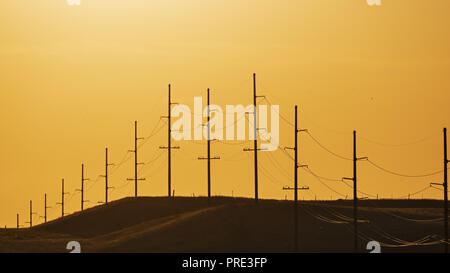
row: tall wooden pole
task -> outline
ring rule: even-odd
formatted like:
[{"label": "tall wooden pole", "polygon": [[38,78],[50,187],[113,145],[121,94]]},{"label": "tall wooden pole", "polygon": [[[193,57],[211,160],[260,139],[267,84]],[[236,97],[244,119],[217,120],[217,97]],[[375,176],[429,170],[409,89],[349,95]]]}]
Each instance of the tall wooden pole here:
[{"label": "tall wooden pole", "polygon": [[444,190],[444,226],[445,246],[445,253],[448,253],[448,242],[449,244],[448,237],[448,169],[448,163],[449,161],[447,157],[447,128],[443,128],[444,140],[444,184],[443,182]]},{"label": "tall wooden pole", "polygon": [[356,144],[356,131],[353,131],[353,204],[354,236],[354,253],[358,252],[358,236],[357,215],[357,208],[358,204],[357,189],[357,163],[358,157],[357,159]]},{"label": "tall wooden pole", "polygon": [[254,134],[254,173],[255,193],[255,200],[257,203],[258,199],[258,156],[257,150],[258,152],[257,133],[257,105],[256,84],[256,75],[257,74],[253,73],[253,98],[254,110],[253,114]]},{"label": "tall wooden pole", "polygon": [[30,227],[31,229],[32,226],[32,213],[33,215],[32,208],[32,200],[30,200],[30,217],[29,215],[30,219],[29,221]]},{"label": "tall wooden pole", "polygon": [[109,167],[108,158],[108,148],[105,148],[105,204],[109,203],[108,202],[108,188],[109,190],[108,183],[108,165]]},{"label": "tall wooden pole", "polygon": [[130,181],[134,181],[135,183],[135,197],[138,197],[138,190],[137,185],[138,187],[138,181],[142,181],[146,179],[144,178],[138,178],[138,165],[144,164],[138,162],[138,148],[137,144],[138,140],[144,139],[142,138],[138,138],[137,123],[137,121],[134,122],[135,128],[134,146],[134,150],[130,150],[129,152],[134,152],[135,157],[134,172],[134,177],[133,179],[129,178],[126,180]]},{"label": "tall wooden pole", "polygon": [[62,200],[61,201],[62,213],[62,217],[64,217],[64,194],[65,196],[64,187],[64,177],[62,180],[62,192],[61,196]]},{"label": "tall wooden pole", "polygon": [[84,207],[84,164],[82,164],[81,179],[81,211],[83,211]]},{"label": "tall wooden pole", "polygon": [[294,188],[295,186],[294,194],[294,198],[296,206],[297,208],[298,194],[298,130],[298,109],[296,104],[295,107],[295,140],[294,155],[295,163],[294,182]]},{"label": "tall wooden pole", "polygon": [[308,131],[305,129],[298,129],[298,108],[295,104],[295,114],[294,121],[295,119],[294,130],[294,147],[284,147],[287,149],[294,150],[294,187],[283,187],[283,190],[294,190],[294,252],[298,252],[298,240],[299,234],[298,213],[298,190],[309,190],[309,186],[298,187],[298,168],[303,167],[307,167],[307,165],[300,165],[298,161],[298,133]]},{"label": "tall wooden pole", "polygon": [[81,179],[81,190],[80,188],[81,194],[81,211],[85,210],[84,209],[84,203],[86,202],[90,202],[85,200],[84,199],[84,182],[89,180],[88,178],[84,178],[84,164],[82,164]]},{"label": "tall wooden pole", "polygon": [[298,109],[296,104],[295,107],[295,138],[294,157],[295,161],[294,182],[294,203],[295,209],[294,216],[295,214],[294,221],[294,252],[298,252],[298,113]]},{"label": "tall wooden pole", "polygon": [[207,92],[207,121],[206,125],[207,129],[207,157],[200,157],[197,159],[202,160],[207,160],[207,188],[208,200],[210,200],[211,194],[211,160],[216,160],[221,158],[219,157],[211,157],[211,133],[210,118],[211,114],[210,105],[210,90],[208,87]]},{"label": "tall wooden pole", "polygon": [[135,178],[135,197],[139,196],[138,195],[137,191],[138,177],[138,172],[137,168],[138,164],[137,159],[138,158],[137,155],[138,154],[137,147],[137,139],[138,141],[137,132],[137,121],[135,121],[135,139],[134,141],[135,147],[134,151],[135,155],[135,164],[134,168]]},{"label": "tall wooden pole", "polygon": [[211,161],[210,150],[210,144],[211,142],[210,131],[210,90],[208,87],[207,92],[207,131],[208,129],[207,138],[208,136],[207,143],[207,154],[208,158],[207,162],[208,172],[207,177],[208,175],[208,198],[212,197],[211,196],[211,166],[210,159]]},{"label": "tall wooden pole", "polygon": [[45,194],[44,197],[44,223],[48,222],[47,221],[47,194]]},{"label": "tall wooden pole", "polygon": [[168,197],[171,197],[171,86],[169,83],[168,88]]}]

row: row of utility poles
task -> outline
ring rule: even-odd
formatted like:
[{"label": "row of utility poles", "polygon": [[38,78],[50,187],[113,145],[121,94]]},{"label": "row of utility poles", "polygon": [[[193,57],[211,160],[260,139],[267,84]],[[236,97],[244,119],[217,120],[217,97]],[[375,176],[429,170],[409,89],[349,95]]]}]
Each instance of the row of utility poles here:
[{"label": "row of utility poles", "polygon": [[[294,147],[285,147],[294,151],[294,187],[283,187],[283,190],[294,190],[294,251],[298,252],[298,234],[299,230],[298,217],[298,190],[309,190],[307,186],[298,187],[298,168],[307,167],[298,163],[298,134],[307,130],[298,128],[298,108],[296,104],[295,109]],[[358,252],[358,207],[357,184],[357,161],[369,159],[366,157],[357,157],[356,135],[356,131],[353,131],[353,178],[344,177],[343,180],[349,180],[353,182],[353,222],[354,244],[354,252]],[[265,96],[258,96],[256,88],[256,75],[254,72],[253,77],[253,112],[249,113],[253,115],[254,142],[253,148],[245,148],[244,151],[254,151],[254,198],[257,203],[259,198],[258,193],[258,151],[262,149],[258,148],[257,132],[265,128],[257,128],[257,99]],[[447,129],[444,128],[444,183],[430,183],[443,186],[444,190],[444,238],[445,252],[448,253],[448,195],[447,172],[448,165],[447,150]],[[207,123],[202,125],[207,127],[207,157],[198,157],[199,160],[207,160],[207,186],[208,198],[211,198],[211,160],[221,159],[218,157],[211,157],[211,152],[210,119],[211,115],[210,104],[210,91],[208,87],[207,92]],[[172,105],[176,104],[171,101],[171,86],[169,83],[168,88],[168,115],[160,118],[168,118],[168,145],[159,148],[168,150],[168,196],[172,197],[171,162],[171,150],[180,148],[181,147],[171,145],[171,111]],[[134,181],[134,187],[135,197],[138,197],[138,182],[146,179],[138,177],[138,165],[145,164],[138,162],[138,141],[145,138],[138,137],[138,130],[137,121],[135,121],[134,149],[128,151],[134,153],[134,178],[128,178],[127,181]],[[108,203],[108,189],[113,188],[108,186],[108,167],[114,164],[108,163],[108,148],[106,148],[105,173],[105,203]],[[84,182],[90,179],[84,178],[84,164],[82,164],[81,183],[81,208],[82,212],[84,208],[84,203],[89,201],[84,200]],[[61,217],[64,217],[64,195],[67,194],[64,190],[64,179],[62,179],[61,203],[56,203],[61,205]],[[30,201],[30,219],[28,223],[32,226],[32,207],[32,201]],[[44,218],[47,222],[47,199],[45,193],[45,214]],[[17,214],[17,226],[19,229],[19,214]]]},{"label": "row of utility poles", "polygon": [[[299,164],[298,159],[298,133],[307,131],[307,129],[298,129],[298,110],[296,104],[294,118],[295,122],[294,127],[294,147],[288,147],[284,148],[294,150],[294,187],[283,187],[283,190],[294,190],[294,248],[294,252],[298,252],[298,235],[299,231],[298,224],[298,190],[309,190],[307,186],[298,187],[298,168],[309,166]],[[357,157],[356,131],[353,131],[353,178],[343,177],[343,180],[349,180],[353,182],[353,230],[354,240],[353,244],[354,252],[358,253],[358,207],[357,184],[357,161],[362,160],[367,160],[368,157]],[[447,155],[447,128],[443,128],[444,158],[444,183],[431,183],[431,184],[443,186],[444,196],[444,241],[445,253],[448,253],[448,247],[449,243],[448,238],[448,165],[449,161]],[[257,177],[255,174],[255,187],[256,189],[255,198],[257,201]],[[257,166],[256,155],[255,158],[255,173],[257,173]],[[257,151],[255,147],[255,155]]]},{"label": "row of utility poles", "polygon": [[[298,187],[298,168],[305,167],[309,167],[306,165],[300,165],[298,162],[298,133],[301,132],[307,131],[307,129],[298,129],[298,121],[297,106],[295,106],[294,147],[288,147],[284,148],[294,150],[294,187],[283,187],[283,190],[294,190],[294,247],[294,252],[298,252],[298,234],[299,230],[298,225],[298,190],[309,190],[307,186]],[[359,248],[358,245],[358,207],[357,184],[357,161],[362,160],[367,160],[368,157],[357,157],[356,131],[353,131],[353,178],[343,177],[343,180],[349,180],[353,182],[353,230],[354,240],[353,244],[354,252],[357,253]],[[448,238],[448,165],[449,161],[447,155],[447,128],[443,128],[444,158],[444,183],[430,183],[436,185],[443,186],[444,198],[444,243],[445,253],[448,253],[448,247],[449,243]],[[255,185],[257,185],[256,177],[255,179]],[[254,196],[257,200],[257,195]],[[257,164],[255,160],[255,167]]]}]

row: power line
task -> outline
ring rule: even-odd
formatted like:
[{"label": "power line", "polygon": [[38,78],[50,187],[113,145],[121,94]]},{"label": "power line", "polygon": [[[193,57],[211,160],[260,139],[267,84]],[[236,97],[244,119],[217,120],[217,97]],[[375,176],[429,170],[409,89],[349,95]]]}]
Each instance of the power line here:
[{"label": "power line", "polygon": [[436,137],[438,135],[434,134],[429,136],[428,136],[414,141],[402,143],[392,144],[394,143],[385,143],[374,140],[361,136],[359,136],[359,138],[369,143],[375,144],[380,146],[395,147],[407,146],[416,144],[427,141],[428,140]]},{"label": "power line", "polygon": [[329,186],[324,182],[323,182],[321,178],[311,171],[310,169],[306,168],[305,169],[305,170],[318,180],[320,183],[330,190],[339,195],[343,197],[347,197],[347,195],[341,193],[335,190]]},{"label": "power line", "polygon": [[145,140],[137,146],[140,148],[146,144],[152,137],[156,135],[164,128],[165,122],[158,128],[158,126],[161,122],[162,119],[160,118],[153,129],[152,129],[151,133],[147,136],[143,138]]},{"label": "power line", "polygon": [[217,141],[219,143],[227,145],[240,145],[245,144],[249,141],[242,141],[234,143],[227,142],[220,140],[214,140]]},{"label": "power line", "polygon": [[[275,108],[274,110],[278,115],[284,122],[292,127],[295,127],[295,124],[294,124],[285,117],[278,111]],[[267,96],[264,96],[264,101],[265,99],[267,103],[271,106],[273,105],[267,98]]]},{"label": "power line", "polygon": [[147,165],[148,167],[148,164],[152,163],[158,160],[164,153],[163,151],[160,151],[160,153],[152,159],[148,161],[145,162],[143,166],[144,166],[144,169]]},{"label": "power line", "polygon": [[130,159],[132,158],[128,155],[130,155],[130,151],[126,151],[123,157],[119,162],[120,163],[118,163],[114,165],[110,174],[111,175],[112,175],[126,162]]},{"label": "power line", "polygon": [[425,187],[415,192],[407,194],[408,195],[403,195],[399,197],[401,199],[416,195],[425,191],[429,190],[431,187],[432,186],[428,186],[426,187]]},{"label": "power line", "polygon": [[[271,172],[266,169],[263,164],[259,164],[259,170],[261,170],[261,174],[267,178],[268,178],[269,181],[275,184],[279,184],[279,180],[271,174]],[[246,153],[247,156],[251,159],[251,158],[250,154]]]},{"label": "power line", "polygon": [[[357,189],[357,192],[362,194],[366,196],[376,198],[377,196],[378,195],[370,194],[369,194]],[[354,188],[352,186],[347,184],[346,182],[348,181],[344,180],[341,180],[345,183],[343,184],[347,186],[352,189]]]},{"label": "power line", "polygon": [[282,149],[278,147],[278,150],[282,151],[284,155],[288,157],[290,160],[295,161],[295,157],[294,159],[286,150],[285,152],[286,147],[283,149]]},{"label": "power line", "polygon": [[443,172],[445,170],[441,170],[430,173],[417,175],[411,175],[403,174],[389,170],[379,165],[368,159],[367,161],[375,167],[385,172],[395,175],[404,177],[415,178],[426,177],[435,175]]},{"label": "power line", "polygon": [[307,133],[316,144],[317,144],[323,149],[333,155],[341,159],[349,161],[352,161],[352,159],[347,157],[342,156],[334,152],[327,148],[323,145],[315,138],[313,137],[309,131],[307,131]]},{"label": "power line", "polygon": [[[161,161],[159,165],[154,169],[150,169],[150,168],[145,170],[142,174],[148,176],[148,177],[152,177],[157,173],[161,172],[163,168],[164,162],[165,161]],[[163,157],[160,157],[161,159],[165,159],[164,155]],[[176,159],[176,156],[175,157]]]},{"label": "power line", "polygon": [[294,178],[289,174],[288,174],[286,170],[280,166],[280,165],[270,153],[263,153],[263,155],[267,155],[267,157],[272,164],[276,169],[280,170],[280,174],[281,174],[289,181],[290,181]]},{"label": "power line", "polygon": [[243,155],[242,150],[239,150],[235,152],[228,156],[223,157],[222,155],[221,159],[227,161],[235,161],[233,162],[245,160],[245,153],[243,157],[242,156],[237,159],[236,157],[239,155]]},{"label": "power line", "polygon": [[[145,145],[148,141],[148,140],[154,136],[159,132],[160,132],[163,127],[164,127],[165,123],[161,125],[162,126],[158,128],[158,126],[162,120],[161,117],[155,125],[151,132],[147,137],[142,138],[140,138],[144,140],[140,145],[139,143],[138,148],[140,148]],[[125,153],[121,160],[117,164],[113,164],[113,167],[111,173],[110,171],[110,175],[112,175],[125,163],[130,159],[132,158],[129,156],[131,151],[129,150],[125,152]]]},{"label": "power line", "polygon": [[310,166],[306,167],[306,168],[309,172],[314,173],[314,175],[323,180],[331,181],[336,182],[340,182],[344,181],[341,179],[343,178],[339,179],[326,177],[319,175],[311,170]]},{"label": "power line", "polygon": [[[428,235],[415,241],[411,242],[403,240],[384,231],[373,223],[372,221],[362,220],[358,220],[359,223],[368,223],[373,229],[377,234],[397,244],[398,245],[391,245],[383,243],[377,239],[375,240],[388,247],[396,247],[426,245],[432,245],[441,243],[444,240],[440,240],[432,242],[426,242],[435,235]],[[311,211],[304,206],[304,210],[309,214],[318,220],[328,223],[333,224],[344,224],[352,234],[356,235],[360,239],[371,241],[376,239],[371,238],[360,231],[356,234],[353,229],[348,228],[352,218],[348,217],[337,212],[329,208],[324,207],[330,214],[344,221],[330,219],[313,210]]]}]

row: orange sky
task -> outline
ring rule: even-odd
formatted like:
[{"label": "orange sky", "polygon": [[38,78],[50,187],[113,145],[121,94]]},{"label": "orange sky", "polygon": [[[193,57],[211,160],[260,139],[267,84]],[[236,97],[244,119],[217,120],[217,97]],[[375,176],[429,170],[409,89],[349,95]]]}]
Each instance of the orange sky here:
[{"label": "orange sky", "polygon": [[[358,130],[357,135],[376,142],[407,145],[380,145],[358,139],[358,153],[389,169],[406,174],[428,173],[442,168],[442,127],[450,125],[449,89],[450,47],[450,2],[446,0],[382,0],[382,7],[369,7],[364,0],[209,0],[83,0],[80,7],[68,6],[64,0],[2,0],[0,5],[0,226],[15,226],[15,215],[20,212],[22,225],[27,218],[30,198],[38,215],[43,215],[43,195],[48,194],[50,218],[59,216],[60,180],[65,177],[67,191],[76,195],[68,196],[66,208],[69,213],[79,210],[80,196],[73,191],[80,186],[81,163],[86,164],[86,174],[92,181],[86,182],[88,207],[103,200],[103,181],[97,177],[104,172],[104,148],[109,146],[111,162],[119,162],[127,150],[133,148],[133,121],[138,119],[141,136],[149,135],[161,116],[166,115],[167,83],[173,85],[173,101],[192,105],[194,96],[206,96],[206,88],[211,88],[211,101],[219,105],[252,103],[251,73],[257,72],[258,92],[279,106],[283,116],[292,120],[294,103],[300,105],[300,127],[308,128],[313,136],[333,151],[348,157],[352,157],[352,129]],[[213,162],[213,194],[253,197],[253,164],[249,155],[240,150],[252,146],[213,143],[212,154],[223,158]],[[206,162],[195,159],[206,154],[206,145],[182,141],[174,144],[182,147],[173,153],[173,184],[177,195],[206,195]],[[431,182],[442,182],[442,174],[423,178],[402,178],[379,171],[367,162],[358,162],[359,190],[384,197],[398,197],[424,188]],[[286,193],[280,189],[292,182],[292,162],[281,152],[260,155],[260,197],[283,199]],[[352,163],[333,156],[317,146],[307,134],[300,135],[300,161],[322,177],[339,178],[352,175]],[[144,167],[141,173],[148,180],[140,184],[140,195],[165,195],[167,186],[167,158],[164,153],[158,160]],[[128,160],[111,177],[111,184],[118,188],[111,193],[112,200],[133,194],[132,183],[124,187],[126,178],[133,176],[133,160]],[[311,187],[310,192],[301,192],[301,198],[341,198],[304,171],[300,171],[300,183]],[[149,161],[160,154],[159,146],[167,144],[165,127],[141,148],[141,161]],[[292,146],[292,127],[280,120],[280,145]],[[325,181],[333,189],[349,197],[352,190],[341,182]],[[432,189],[424,192],[425,198],[442,198],[442,191]],[[41,222],[36,215],[34,223]]]}]

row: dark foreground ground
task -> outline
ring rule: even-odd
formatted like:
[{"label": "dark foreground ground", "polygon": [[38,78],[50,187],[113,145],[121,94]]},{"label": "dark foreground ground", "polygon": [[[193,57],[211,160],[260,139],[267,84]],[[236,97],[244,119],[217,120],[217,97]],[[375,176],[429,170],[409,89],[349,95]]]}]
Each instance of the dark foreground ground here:
[{"label": "dark foreground ground", "polygon": [[[82,252],[158,252],[162,253],[179,252],[293,252],[294,208],[292,201],[260,200],[257,205],[253,199],[215,197],[208,203],[207,198],[177,197],[173,198],[151,197],[126,198],[64,217],[32,228],[0,230],[0,252],[68,252],[65,245],[70,241],[80,241]],[[443,245],[440,241],[443,237],[443,215],[442,202],[434,200],[361,200],[359,212],[359,247],[361,252],[366,252],[367,241],[374,240],[381,242],[381,252],[443,252]],[[353,243],[352,202],[343,201],[301,201],[298,211],[299,227],[299,252],[353,252]]]}]

